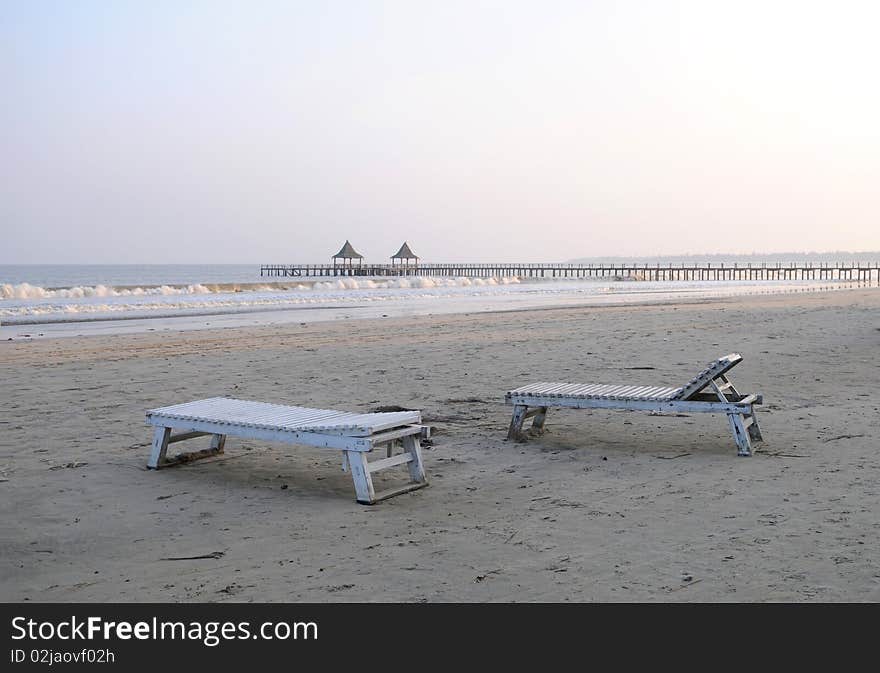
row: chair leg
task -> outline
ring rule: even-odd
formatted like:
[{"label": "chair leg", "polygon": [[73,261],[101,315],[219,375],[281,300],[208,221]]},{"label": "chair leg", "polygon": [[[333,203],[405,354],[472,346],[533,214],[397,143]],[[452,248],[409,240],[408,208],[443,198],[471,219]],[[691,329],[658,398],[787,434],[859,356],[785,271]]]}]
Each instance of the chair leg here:
[{"label": "chair leg", "polygon": [[535,433],[539,434],[543,433],[544,429],[544,425],[548,409],[547,407],[539,407],[537,412],[533,419],[531,428]]},{"label": "chair leg", "polygon": [[151,454],[148,460],[147,467],[151,469],[159,469],[166,460],[167,449],[171,435],[171,428],[156,426],[154,430],[154,435],[151,450]]},{"label": "chair leg", "polygon": [[507,438],[509,440],[518,441],[522,441],[522,426],[528,409],[528,405],[515,405],[514,408]]},{"label": "chair leg", "polygon": [[738,450],[738,455],[747,457],[752,455],[750,439],[744,423],[744,415],[737,413],[728,414],[728,418]]},{"label": "chair leg", "polygon": [[348,463],[352,476],[356,492],[356,499],[358,503],[372,505],[375,501],[375,492],[365,454],[359,451],[347,451]]},{"label": "chair leg", "polygon": [[213,453],[220,454],[224,453],[225,442],[226,440],[226,435],[220,434],[213,434],[211,440],[210,449]]},{"label": "chair leg", "polygon": [[403,449],[411,455],[412,459],[407,465],[410,473],[412,483],[426,483],[427,481],[421,454],[420,443],[418,435],[409,435],[402,438]]},{"label": "chair leg", "polygon": [[757,419],[754,409],[750,415],[751,423],[748,427],[749,436],[752,442],[763,442],[763,437]]}]

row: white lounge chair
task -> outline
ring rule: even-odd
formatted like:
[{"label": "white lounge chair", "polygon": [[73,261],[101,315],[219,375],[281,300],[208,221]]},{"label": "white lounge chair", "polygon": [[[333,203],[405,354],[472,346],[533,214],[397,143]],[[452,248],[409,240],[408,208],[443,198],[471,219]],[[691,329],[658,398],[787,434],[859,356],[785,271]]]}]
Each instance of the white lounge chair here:
[{"label": "white lounge chair", "polygon": [[740,456],[751,456],[753,442],[763,441],[753,406],[762,404],[763,400],[760,394],[741,395],[726,376],[727,372],[742,360],[742,356],[734,353],[718,359],[682,387],[555,383],[535,383],[507,392],[505,401],[515,407],[507,439],[520,440],[524,438],[522,428],[525,418],[533,417],[532,430],[536,433],[542,432],[549,407],[562,407],[639,410],[652,412],[705,413],[723,413],[727,415]]},{"label": "white lounge chair", "polygon": [[[420,449],[420,437],[428,430],[421,425],[420,411],[407,411],[363,414],[272,404],[221,397],[201,400],[146,411],[146,423],[155,427],[152,449],[147,468],[157,469],[222,453],[227,435],[246,438],[306,445],[343,451],[343,470],[351,470],[358,503],[371,504],[427,485]],[[409,466],[410,484],[376,493],[370,476],[379,471],[405,463]],[[170,459],[166,457],[167,445],[205,435],[212,435],[210,447],[201,451],[181,454]],[[379,447],[386,448],[386,457],[368,463],[366,454]],[[392,455],[394,445],[399,441],[403,444],[403,453]],[[172,429],[181,431],[172,435]]]}]

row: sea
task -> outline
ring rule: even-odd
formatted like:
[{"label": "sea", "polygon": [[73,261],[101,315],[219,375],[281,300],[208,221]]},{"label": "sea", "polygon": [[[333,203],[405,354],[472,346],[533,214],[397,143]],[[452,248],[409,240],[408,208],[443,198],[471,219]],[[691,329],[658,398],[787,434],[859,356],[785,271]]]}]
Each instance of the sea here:
[{"label": "sea", "polygon": [[[774,293],[830,291],[853,287],[854,283],[831,281],[644,281],[626,277],[521,279],[509,277],[486,278],[356,277],[334,278],[261,278],[259,265],[192,264],[188,265],[0,265],[0,338],[97,334],[341,320],[571,306],[655,303]],[[712,266],[725,261],[713,257]]]}]

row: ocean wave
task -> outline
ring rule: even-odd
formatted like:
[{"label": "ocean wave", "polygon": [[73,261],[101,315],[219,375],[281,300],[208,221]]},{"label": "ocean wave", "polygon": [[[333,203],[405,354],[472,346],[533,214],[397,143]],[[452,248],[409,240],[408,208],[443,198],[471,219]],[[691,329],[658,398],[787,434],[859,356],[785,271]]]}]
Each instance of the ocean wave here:
[{"label": "ocean wave", "polygon": [[78,285],[73,287],[47,288],[27,283],[0,283],[0,299],[24,301],[46,299],[86,299],[106,297],[145,297],[156,296],[167,297],[183,295],[224,294],[247,292],[293,292],[347,290],[429,289],[433,288],[508,285],[519,283],[519,279],[514,277],[496,278],[390,278],[385,280],[346,277],[327,281],[314,281],[298,283],[197,283],[190,285],[166,285],[135,287],[116,287],[105,285]]},{"label": "ocean wave", "polygon": [[200,284],[195,284],[184,286],[175,286],[163,285],[155,287],[113,288],[100,284],[93,286],[76,286],[68,288],[49,289],[27,283],[14,284],[0,284],[0,299],[17,300],[54,299],[58,298],[75,299],[102,297],[151,296],[151,295],[164,296],[207,294],[212,292],[207,286]]},{"label": "ocean wave", "polygon": [[[122,300],[78,302],[47,302],[0,306],[0,316],[5,324],[25,324],[36,321],[42,322],[73,321],[85,319],[106,319],[171,315],[231,313],[290,308],[326,307],[333,306],[379,304],[401,300],[430,300],[463,296],[454,290],[430,289],[408,291],[390,288],[388,292],[365,293],[359,296],[349,290],[329,292],[279,293],[247,296],[183,297],[178,299],[152,298],[134,302]],[[486,288],[469,292],[469,296],[484,296],[501,292],[500,288]]]},{"label": "ocean wave", "polygon": [[96,298],[166,296],[241,293],[246,292],[285,292],[392,289],[426,289],[450,287],[490,286],[516,284],[520,282],[517,277],[485,278],[429,278],[425,277],[374,279],[344,277],[328,281],[314,281],[294,283],[277,282],[271,283],[203,284],[122,287],[107,286],[102,284],[61,288],[47,288],[25,282],[17,284],[0,284],[0,300],[90,299]]},{"label": "ocean wave", "polygon": [[[552,282],[520,283],[514,279],[420,278],[416,277],[381,280],[346,278],[315,282],[311,285],[296,284],[284,291],[262,284],[263,292],[216,294],[204,285],[206,292],[191,286],[172,288],[173,292],[162,291],[166,286],[157,287],[153,293],[99,294],[102,290],[90,294],[56,295],[56,300],[41,294],[39,299],[0,302],[0,315],[3,325],[16,325],[185,316],[231,314],[294,309],[357,308],[388,306],[403,301],[426,308],[440,299],[457,301],[460,308],[482,306],[506,306],[525,301],[536,303],[597,301],[601,303],[623,303],[640,299],[651,302],[679,298],[700,298],[785,292],[831,290],[851,285],[846,283],[782,282],[673,282],[613,283]],[[479,299],[479,305],[469,301]]]}]

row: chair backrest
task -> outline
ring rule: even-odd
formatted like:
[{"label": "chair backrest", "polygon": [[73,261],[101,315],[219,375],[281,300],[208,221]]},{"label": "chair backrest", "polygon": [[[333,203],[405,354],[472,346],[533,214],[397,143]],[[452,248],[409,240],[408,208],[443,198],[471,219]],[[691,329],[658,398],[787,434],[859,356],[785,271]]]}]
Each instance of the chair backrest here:
[{"label": "chair backrest", "polygon": [[737,353],[731,353],[720,358],[713,362],[705,369],[683,386],[679,391],[672,399],[681,400],[687,400],[704,390],[716,378],[724,374],[738,364],[743,359],[741,355]]}]

